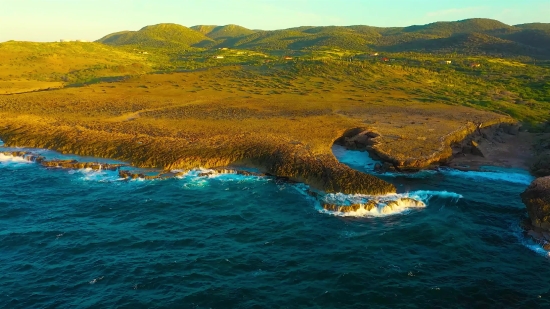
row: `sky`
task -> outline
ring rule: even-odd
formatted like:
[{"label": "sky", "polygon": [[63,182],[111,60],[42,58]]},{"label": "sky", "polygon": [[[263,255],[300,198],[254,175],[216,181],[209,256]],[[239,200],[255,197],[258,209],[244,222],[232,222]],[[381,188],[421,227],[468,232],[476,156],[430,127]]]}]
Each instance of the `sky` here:
[{"label": "sky", "polygon": [[61,39],[71,39],[96,40],[110,33],[125,30],[138,30],[147,25],[162,23],[175,23],[190,27],[196,25],[217,25],[236,24],[252,29],[274,30],[300,26],[344,25],[397,26],[419,25],[439,21],[451,21],[472,18],[490,18],[499,20],[510,25],[533,22],[541,22],[550,23],[550,0],[393,0],[389,1],[365,0],[185,0],[0,0],[0,42],[11,40],[26,41],[57,41]]}]

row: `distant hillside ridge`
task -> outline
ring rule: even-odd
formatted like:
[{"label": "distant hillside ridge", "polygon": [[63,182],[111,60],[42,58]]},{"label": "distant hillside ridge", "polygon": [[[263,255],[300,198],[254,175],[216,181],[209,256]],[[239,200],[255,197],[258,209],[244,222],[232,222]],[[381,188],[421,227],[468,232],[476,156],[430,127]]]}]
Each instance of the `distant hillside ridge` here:
[{"label": "distant hillside ridge", "polygon": [[[248,29],[238,25],[231,24],[223,26],[215,26],[205,33],[204,34],[208,37],[215,40],[232,38],[241,37],[255,33],[256,31]],[[207,30],[209,26],[195,26],[190,28],[196,30],[197,28],[203,31]]]},{"label": "distant hillside ridge", "polygon": [[205,41],[211,41],[211,39],[199,32],[178,24],[163,23],[144,27],[138,31],[126,31],[110,34],[98,40],[97,42],[115,46],[134,45],[144,47],[167,47],[171,46],[178,47],[186,47],[195,45]]},{"label": "distant hillside ridge", "polygon": [[443,53],[452,52],[501,56],[523,56],[550,59],[550,23],[530,23],[512,26],[493,19],[474,18],[448,22],[436,22],[423,25],[414,25],[406,27],[376,27],[364,25],[342,26],[305,26],[276,30],[253,30],[233,24],[223,26],[213,25],[198,25],[190,28],[174,24],[162,24],[145,27],[138,31],[123,31],[107,35],[97,42],[115,46],[132,45],[147,47],[166,47],[183,48],[192,47],[209,49],[222,47],[226,48],[256,50],[260,51],[275,50],[285,51],[304,50],[342,49],[360,52],[379,51],[398,52],[417,51]]}]

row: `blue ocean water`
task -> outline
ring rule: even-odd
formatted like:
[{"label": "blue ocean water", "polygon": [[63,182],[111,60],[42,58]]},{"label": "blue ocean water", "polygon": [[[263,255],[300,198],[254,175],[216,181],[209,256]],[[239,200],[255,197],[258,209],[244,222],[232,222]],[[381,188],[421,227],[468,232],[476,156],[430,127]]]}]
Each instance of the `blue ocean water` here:
[{"label": "blue ocean water", "polygon": [[[179,178],[147,181],[119,179],[116,172],[83,170],[48,169],[26,161],[0,156],[0,307],[5,308],[428,308],[475,308],[510,307],[537,308],[550,306],[550,261],[544,251],[522,236],[519,223],[527,214],[519,196],[532,179],[524,170],[489,169],[483,172],[461,172],[453,170],[427,171],[414,174],[390,174],[382,177],[398,186],[399,195],[421,199],[427,207],[400,210],[389,214],[340,214],[322,210],[318,201],[307,194],[305,185],[278,182],[271,178],[230,175],[199,177],[195,171]],[[343,162],[359,170],[372,172],[372,163],[366,153],[347,151],[335,146],[334,153]],[[370,197],[360,196],[330,195],[325,198],[345,203]],[[48,158],[61,155],[44,150]]]}]

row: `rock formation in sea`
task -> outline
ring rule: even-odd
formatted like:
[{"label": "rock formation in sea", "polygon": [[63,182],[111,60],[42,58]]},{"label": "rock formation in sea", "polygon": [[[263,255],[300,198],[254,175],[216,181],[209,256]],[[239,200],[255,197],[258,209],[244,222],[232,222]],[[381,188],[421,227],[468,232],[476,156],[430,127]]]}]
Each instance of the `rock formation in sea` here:
[{"label": "rock formation in sea", "polygon": [[527,235],[542,245],[545,249],[550,251],[550,176],[536,178],[525,191],[521,195],[522,201],[527,207],[529,218],[523,225],[523,227]]},{"label": "rock formation in sea", "polygon": [[326,210],[334,212],[347,213],[353,213],[372,212],[376,208],[378,213],[383,214],[388,214],[396,212],[401,211],[408,208],[419,208],[427,206],[424,202],[410,198],[403,197],[395,200],[388,201],[384,202],[375,200],[371,200],[363,204],[339,205],[331,203],[322,203],[322,207]]},{"label": "rock formation in sea", "polygon": [[532,225],[539,228],[550,231],[550,176],[535,179],[525,191],[521,195],[522,200],[527,207],[527,208]]}]

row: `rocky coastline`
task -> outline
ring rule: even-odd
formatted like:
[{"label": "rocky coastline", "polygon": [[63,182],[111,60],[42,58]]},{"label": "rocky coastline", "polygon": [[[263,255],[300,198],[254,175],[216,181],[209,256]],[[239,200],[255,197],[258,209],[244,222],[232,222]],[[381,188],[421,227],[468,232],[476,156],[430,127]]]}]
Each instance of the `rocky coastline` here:
[{"label": "rocky coastline", "polygon": [[[374,159],[381,161],[376,167],[379,172],[391,171],[412,172],[442,166],[446,166],[461,170],[479,170],[480,166],[487,165],[509,167],[527,168],[527,162],[532,153],[529,148],[531,141],[524,138],[525,132],[520,132],[521,125],[504,117],[501,122],[495,122],[483,124],[469,123],[454,132],[440,138],[440,145],[429,154],[417,156],[413,152],[407,157],[394,155],[390,152],[385,150],[384,143],[386,143],[382,134],[375,130],[363,130],[359,128],[348,131],[340,138],[334,142],[350,150],[368,151]],[[510,153],[510,150],[519,150],[524,153]],[[517,142],[524,142],[519,146]]]},{"label": "rocky coastline", "polygon": [[[479,125],[475,126],[471,125],[465,127],[465,131],[457,132],[445,141],[439,152],[434,152],[431,156],[416,158],[412,157],[406,160],[397,160],[380,151],[378,146],[383,142],[383,137],[379,132],[372,130],[350,130],[335,142],[348,149],[368,151],[372,157],[381,161],[374,168],[381,173],[389,171],[414,171],[424,168],[436,168],[440,166],[445,166],[464,171],[478,171],[483,166],[496,166],[529,170],[537,178],[531,184],[521,195],[522,201],[526,206],[529,218],[522,222],[522,226],[525,236],[530,238],[542,246],[545,250],[550,251],[550,175],[550,144],[548,134],[538,133],[531,133],[524,131],[519,123],[505,121],[485,126]],[[339,206],[335,205],[322,205],[326,210],[346,212],[361,210],[362,205]]]},{"label": "rocky coastline", "polygon": [[[181,176],[183,172],[172,172],[177,169],[188,170],[199,167],[209,168],[209,171],[201,173],[202,177],[226,173],[257,176],[271,176],[283,181],[303,182],[310,185],[312,189],[328,192],[358,193],[373,195],[382,195],[396,192],[394,186],[374,176],[358,172],[339,162],[332,155],[311,153],[303,144],[248,145],[253,152],[246,153],[246,149],[238,156],[232,158],[187,156],[178,152],[179,148],[158,139],[142,137],[138,146],[134,137],[128,139],[108,136],[98,137],[95,132],[80,131],[77,143],[74,137],[74,128],[65,128],[34,130],[20,126],[15,127],[5,126],[0,132],[0,138],[5,141],[5,146],[24,146],[53,149],[61,152],[112,158],[130,162],[132,166],[121,164],[102,164],[95,162],[80,162],[73,160],[49,160],[37,154],[25,152],[5,152],[1,154],[21,157],[47,167],[78,169],[85,168],[118,171],[119,177],[126,179],[162,179]],[[485,124],[468,123],[457,130],[440,138],[441,143],[432,154],[417,157],[412,155],[407,159],[384,151],[385,136],[377,129],[357,128],[346,131],[333,142],[349,149],[367,151],[374,157],[384,162],[378,166],[380,173],[389,170],[412,171],[441,166],[446,166],[462,170],[478,170],[482,165],[528,168],[528,162],[533,163],[533,152],[530,147],[534,142],[530,133],[524,132],[518,124],[508,118]],[[545,249],[550,250],[550,180],[546,177],[537,179],[521,196],[527,207],[530,220],[524,224],[525,234],[541,244]],[[368,211],[372,205],[342,205],[322,204],[326,210],[345,213],[361,210]],[[141,167],[161,167],[161,172],[149,174],[132,170],[130,166]],[[230,169],[223,167],[235,164],[259,169],[259,174],[239,169]],[[544,174],[544,169],[548,164],[543,155],[536,163],[542,167],[537,175]],[[83,148],[78,140],[93,141],[94,147]],[[103,131],[100,135],[109,135]]]}]

